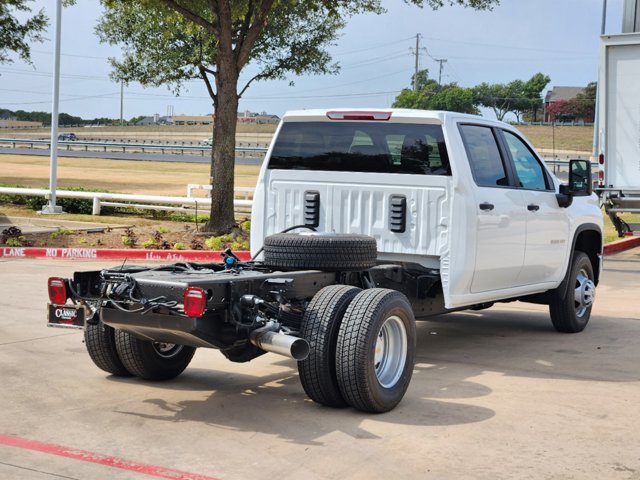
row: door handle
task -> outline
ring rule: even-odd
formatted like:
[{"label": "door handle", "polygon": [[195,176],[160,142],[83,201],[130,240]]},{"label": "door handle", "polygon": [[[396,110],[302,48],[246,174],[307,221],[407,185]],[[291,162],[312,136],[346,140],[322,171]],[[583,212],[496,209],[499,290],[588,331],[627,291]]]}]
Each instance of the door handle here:
[{"label": "door handle", "polygon": [[494,209],[494,205],[490,203],[485,202],[480,204],[479,203],[479,208],[484,211],[490,211]]},{"label": "door handle", "polygon": [[527,208],[528,210],[534,212],[539,210],[540,209],[539,205],[531,204],[527,206]]}]

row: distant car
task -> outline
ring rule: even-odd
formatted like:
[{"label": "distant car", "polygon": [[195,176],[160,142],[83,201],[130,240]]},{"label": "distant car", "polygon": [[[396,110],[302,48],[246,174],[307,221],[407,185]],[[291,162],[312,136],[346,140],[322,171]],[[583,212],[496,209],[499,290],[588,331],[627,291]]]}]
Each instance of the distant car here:
[{"label": "distant car", "polygon": [[202,139],[202,144],[206,146],[210,146],[213,145],[213,137],[209,137],[203,140]]},{"label": "distant car", "polygon": [[77,139],[77,137],[75,133],[63,133],[58,135],[58,140],[61,141],[76,141]]}]

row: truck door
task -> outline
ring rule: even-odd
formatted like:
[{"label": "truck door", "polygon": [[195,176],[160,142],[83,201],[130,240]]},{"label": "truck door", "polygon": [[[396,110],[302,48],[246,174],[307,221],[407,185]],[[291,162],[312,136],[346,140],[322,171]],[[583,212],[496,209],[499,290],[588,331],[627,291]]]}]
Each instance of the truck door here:
[{"label": "truck door", "polygon": [[565,209],[559,207],[553,182],[540,160],[525,142],[513,132],[502,130],[501,132],[507,152],[513,163],[517,185],[520,189],[524,200],[526,223],[526,244],[523,268],[517,278],[517,284],[527,285],[560,280],[563,274],[568,250],[569,220]]},{"label": "truck door", "polygon": [[474,203],[471,207],[478,217],[475,223],[476,251],[474,272],[470,290],[472,294],[519,286],[518,277],[524,261],[526,228],[525,210],[521,190],[513,187],[503,150],[499,149],[498,131],[490,126],[467,124],[461,124],[460,129],[474,179]]}]

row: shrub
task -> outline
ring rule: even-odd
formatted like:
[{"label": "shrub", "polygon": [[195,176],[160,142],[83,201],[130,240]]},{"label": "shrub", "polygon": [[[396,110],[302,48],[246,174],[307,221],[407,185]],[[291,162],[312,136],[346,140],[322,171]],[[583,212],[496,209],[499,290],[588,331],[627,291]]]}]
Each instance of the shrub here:
[{"label": "shrub", "polygon": [[209,237],[209,238],[205,240],[205,245],[211,250],[220,250],[222,246],[222,237]]},{"label": "shrub", "polygon": [[157,242],[153,239],[149,239],[145,241],[142,244],[145,249],[154,248],[157,244]]},{"label": "shrub", "polygon": [[21,247],[22,245],[22,241],[18,238],[10,238],[6,240],[6,245],[10,247]]},{"label": "shrub", "polygon": [[184,250],[186,249],[186,245],[185,244],[181,242],[178,242],[174,244],[173,249],[178,250]]}]

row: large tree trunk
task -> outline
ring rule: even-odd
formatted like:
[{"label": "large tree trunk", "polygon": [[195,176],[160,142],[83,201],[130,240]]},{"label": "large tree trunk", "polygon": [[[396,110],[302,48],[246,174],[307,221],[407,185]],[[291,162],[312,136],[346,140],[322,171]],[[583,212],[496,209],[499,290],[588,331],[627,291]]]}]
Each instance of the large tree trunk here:
[{"label": "large tree trunk", "polygon": [[[214,124],[214,142],[211,161],[211,176],[210,180],[212,186],[210,218],[205,227],[206,231],[216,235],[227,233],[236,225],[234,215],[234,178],[235,156],[235,142],[238,102],[238,98],[236,89],[238,77],[235,66],[232,59],[226,59],[228,63],[220,57],[218,73],[216,77],[217,97]],[[223,61],[226,65],[222,65]]]}]

